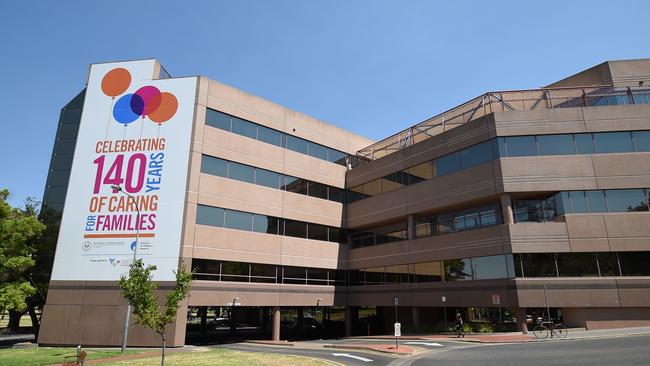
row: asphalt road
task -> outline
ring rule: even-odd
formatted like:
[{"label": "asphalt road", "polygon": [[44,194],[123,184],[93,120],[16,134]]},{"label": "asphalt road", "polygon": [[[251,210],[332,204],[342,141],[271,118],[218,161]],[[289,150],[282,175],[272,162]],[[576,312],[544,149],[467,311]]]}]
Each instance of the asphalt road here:
[{"label": "asphalt road", "polygon": [[[471,366],[475,365],[486,366],[547,366],[552,365],[593,366],[603,365],[626,366],[643,366],[650,365],[650,335],[604,339],[544,341],[514,344],[479,344],[452,342],[422,342],[423,344],[406,344],[424,349],[424,352],[412,357],[398,356],[370,352],[324,348],[304,349],[284,346],[276,347],[248,344],[229,344],[217,346],[232,349],[253,352],[265,352],[298,355],[327,359],[346,365],[357,366],[361,365],[420,366],[440,365],[447,366]],[[369,340],[351,340],[338,340],[316,341],[309,343],[369,343]],[[377,341],[373,342],[390,343],[390,341]]]}]

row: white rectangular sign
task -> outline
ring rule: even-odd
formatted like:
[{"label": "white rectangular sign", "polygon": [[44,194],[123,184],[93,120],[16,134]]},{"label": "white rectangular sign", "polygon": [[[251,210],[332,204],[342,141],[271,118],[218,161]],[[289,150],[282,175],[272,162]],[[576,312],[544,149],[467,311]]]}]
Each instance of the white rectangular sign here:
[{"label": "white rectangular sign", "polygon": [[[174,280],[173,272],[178,267],[192,127],[194,115],[197,77],[153,80],[155,60],[142,60],[129,62],[97,64],[91,66],[57,246],[52,276],[52,280],[116,280],[127,271],[134,252],[148,264],[155,264],[154,280]],[[122,191],[113,190],[111,186],[119,186]]]},{"label": "white rectangular sign", "polygon": [[394,323],[394,336],[396,337],[400,337],[401,335],[401,323]]}]

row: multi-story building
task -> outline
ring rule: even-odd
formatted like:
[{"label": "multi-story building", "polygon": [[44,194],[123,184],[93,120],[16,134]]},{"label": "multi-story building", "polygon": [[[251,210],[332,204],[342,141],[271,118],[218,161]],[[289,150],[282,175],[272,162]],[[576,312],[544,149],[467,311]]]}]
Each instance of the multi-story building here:
[{"label": "multi-story building", "polygon": [[[503,324],[543,315],[545,311],[571,325],[592,328],[650,324],[650,162],[650,60],[609,61],[541,89],[487,93],[377,143],[204,77],[172,79],[155,60],[92,65],[69,182],[61,181],[58,189],[66,195],[62,226],[39,343],[111,345],[121,344],[126,306],[114,280],[125,271],[134,253],[161,268],[162,293],[171,285],[169,273],[179,261],[196,271],[192,290],[169,332],[171,345],[184,345],[187,322],[196,307],[205,322],[207,306],[230,310],[228,321],[245,318],[279,339],[282,313],[295,313],[302,323],[305,308],[344,309],[345,333],[387,331],[395,316],[410,330],[431,330],[458,308],[472,321],[493,320]],[[158,92],[142,92],[146,82],[177,96],[178,111],[162,123],[166,99],[157,100]],[[110,189],[111,182],[124,186],[145,213],[136,213],[132,205],[110,206],[127,195]],[[128,344],[156,344],[156,338],[148,331],[133,327]],[[124,86],[107,75],[119,68],[132,72],[136,86]],[[114,164],[129,160],[125,180]],[[119,220],[142,222],[138,231]],[[150,185],[163,184],[159,194],[147,190]],[[159,167],[165,173],[161,181],[151,170]],[[167,154],[164,164],[154,159],[157,153]]]}]

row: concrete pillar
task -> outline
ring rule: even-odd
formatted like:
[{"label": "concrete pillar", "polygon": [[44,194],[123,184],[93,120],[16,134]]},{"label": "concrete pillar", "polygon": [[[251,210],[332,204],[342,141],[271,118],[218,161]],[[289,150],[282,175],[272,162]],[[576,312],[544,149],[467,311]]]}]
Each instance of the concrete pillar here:
[{"label": "concrete pillar", "polygon": [[346,307],[345,305],[345,336],[349,338],[352,334],[352,317],[351,306],[347,305]]},{"label": "concrete pillar", "polygon": [[419,331],[420,329],[420,315],[419,308],[414,306],[412,308],[411,306],[412,318],[412,326],[414,331]]},{"label": "concrete pillar", "polygon": [[415,220],[413,215],[408,215],[407,218],[407,238],[410,240],[414,240],[416,237]]},{"label": "concrete pillar", "polygon": [[275,341],[279,341],[280,339],[280,307],[275,305],[272,309],[272,340]]},{"label": "concrete pillar", "polygon": [[500,196],[501,209],[502,213],[503,221],[504,224],[513,224],[514,222],[513,213],[512,202],[510,194],[506,193],[505,193]]},{"label": "concrete pillar", "polygon": [[528,327],[526,321],[527,320],[526,313],[526,309],[524,308],[515,308],[515,315],[517,327],[518,330],[522,331],[523,335],[528,333]]}]

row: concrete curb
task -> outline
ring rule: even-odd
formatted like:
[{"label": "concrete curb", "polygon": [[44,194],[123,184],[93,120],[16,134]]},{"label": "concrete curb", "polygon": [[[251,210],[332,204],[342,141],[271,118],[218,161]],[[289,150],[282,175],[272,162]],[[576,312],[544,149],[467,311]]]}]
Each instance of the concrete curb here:
[{"label": "concrete curb", "polygon": [[386,349],[378,347],[373,347],[361,345],[342,345],[326,344],[322,346],[325,348],[332,349],[353,350],[372,351],[396,355],[402,355],[407,356],[411,355],[416,352],[412,347],[402,346],[411,350],[410,352],[394,352],[387,348]]}]

